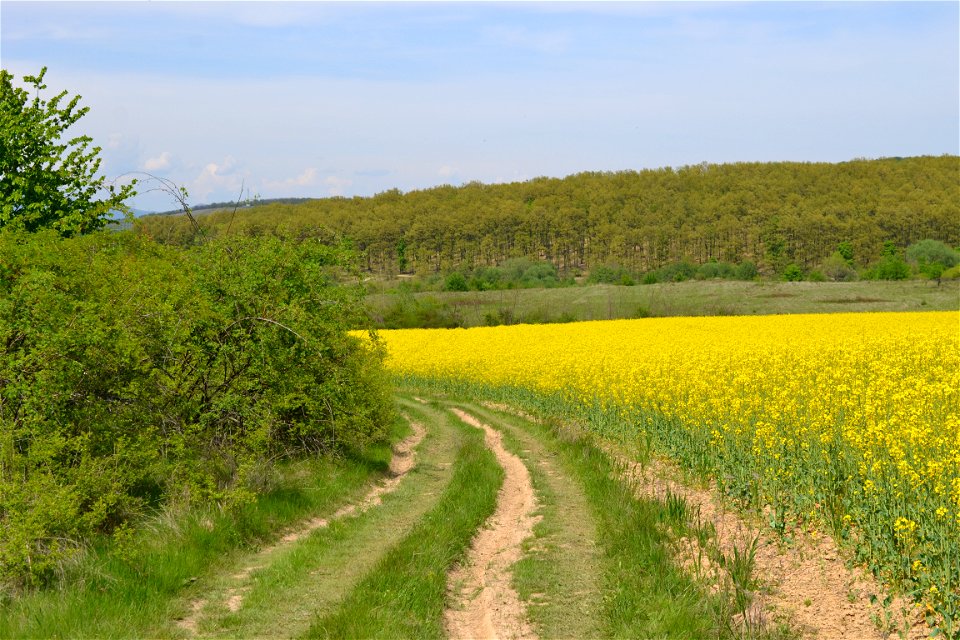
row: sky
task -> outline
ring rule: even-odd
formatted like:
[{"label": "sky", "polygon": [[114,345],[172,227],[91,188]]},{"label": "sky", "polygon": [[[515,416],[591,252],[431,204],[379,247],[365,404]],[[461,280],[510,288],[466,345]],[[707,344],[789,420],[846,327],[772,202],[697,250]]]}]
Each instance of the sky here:
[{"label": "sky", "polygon": [[[121,181],[146,172],[186,187],[192,204],[235,200],[238,196],[285,197],[366,196],[392,189],[408,191],[446,184],[509,182],[589,171],[613,171],[743,161],[846,161],[854,158],[960,154],[960,2],[588,2],[384,2],[1,2],[0,7],[0,63],[18,79],[46,67],[47,96],[66,90],[91,109],[70,132],[90,135],[101,149],[103,175]],[[153,211],[173,209],[177,204],[146,178],[131,205]]]}]

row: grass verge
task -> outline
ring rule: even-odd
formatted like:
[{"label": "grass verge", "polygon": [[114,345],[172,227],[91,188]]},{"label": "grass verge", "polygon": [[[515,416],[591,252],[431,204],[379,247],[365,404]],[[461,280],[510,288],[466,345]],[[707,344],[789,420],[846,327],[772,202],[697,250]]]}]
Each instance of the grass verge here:
[{"label": "grass verge", "polygon": [[[179,512],[171,509],[141,522],[136,529],[115,537],[115,542],[94,541],[74,566],[69,568],[60,586],[26,593],[5,601],[0,609],[0,638],[71,637],[126,638],[153,637],[169,631],[169,621],[184,615],[185,601],[201,582],[200,577],[228,565],[235,556],[272,538],[290,524],[315,514],[332,513],[336,508],[359,497],[371,481],[387,472],[391,449],[386,442],[339,458],[323,457],[286,464],[279,469],[275,488],[253,502],[231,511],[200,509]],[[408,426],[399,419],[393,426],[392,438],[401,438]]]},{"label": "grass verge", "polygon": [[443,615],[446,602],[447,572],[464,554],[476,530],[494,512],[498,490],[503,480],[503,472],[493,455],[485,446],[482,432],[464,425],[448,415],[435,418],[451,420],[462,434],[463,443],[454,462],[452,479],[437,503],[397,546],[385,555],[336,610],[317,619],[305,636],[312,638],[444,638]]},{"label": "grass verge", "polygon": [[[339,604],[396,544],[401,541],[439,499],[452,474],[451,464],[462,444],[462,432],[449,424],[439,412],[401,401],[404,412],[412,419],[428,426],[424,439],[416,449],[416,464],[403,479],[396,490],[382,497],[382,503],[359,514],[335,520],[292,545],[244,558],[232,569],[223,573],[213,587],[209,601],[216,604],[206,608],[199,629],[202,635],[221,637],[296,637],[306,632],[315,617],[336,610]],[[226,601],[230,589],[243,589],[245,594],[242,607],[234,612],[229,611]],[[237,585],[236,572],[261,567],[251,572],[249,586]]]}]

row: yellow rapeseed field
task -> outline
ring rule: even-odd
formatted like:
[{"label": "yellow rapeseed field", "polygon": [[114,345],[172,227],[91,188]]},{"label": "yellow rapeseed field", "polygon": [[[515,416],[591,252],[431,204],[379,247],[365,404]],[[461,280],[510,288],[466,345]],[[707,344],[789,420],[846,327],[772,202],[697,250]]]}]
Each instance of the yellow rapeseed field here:
[{"label": "yellow rapeseed field", "polygon": [[879,572],[914,585],[924,600],[939,609],[956,607],[960,568],[960,313],[930,312],[651,319],[447,330],[401,330],[380,332],[388,351],[388,366],[401,375],[458,379],[558,393],[575,402],[599,404],[619,413],[633,428],[682,462],[706,460],[729,492],[794,518],[819,512],[834,528],[834,534],[852,539],[861,557]]}]

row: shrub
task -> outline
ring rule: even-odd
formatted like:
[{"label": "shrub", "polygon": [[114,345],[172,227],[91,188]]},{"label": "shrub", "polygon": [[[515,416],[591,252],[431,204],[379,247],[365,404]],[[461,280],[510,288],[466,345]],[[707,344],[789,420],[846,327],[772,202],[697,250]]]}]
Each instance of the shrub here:
[{"label": "shrub", "polygon": [[588,283],[616,284],[617,285],[631,286],[635,283],[628,270],[618,265],[600,265],[592,269],[587,280]]},{"label": "shrub", "polygon": [[821,263],[820,270],[826,279],[837,282],[842,282],[851,281],[856,279],[856,272],[850,265],[841,252],[837,251],[826,259]]},{"label": "shrub", "polygon": [[799,281],[803,280],[804,276],[803,269],[794,263],[790,263],[784,270],[782,276],[783,280],[790,282]]},{"label": "shrub", "polygon": [[908,261],[915,266],[918,272],[925,277],[940,281],[944,272],[960,263],[960,253],[940,241],[925,239],[914,244],[907,248],[906,255]]},{"label": "shrub", "polygon": [[524,272],[520,280],[520,284],[525,287],[554,287],[559,286],[560,282],[556,268],[552,263],[540,261],[529,266]]},{"label": "shrub", "polygon": [[350,258],[343,250],[314,243],[292,244],[269,238],[256,241],[235,237],[187,250],[163,247],[136,235],[104,233],[64,240],[51,233],[29,234],[0,232],[0,426],[0,580],[20,585],[48,580],[88,533],[110,530],[161,501],[214,502],[225,507],[242,504],[263,488],[261,480],[270,460],[349,447],[382,437],[392,411],[380,353],[346,332],[361,323],[360,288],[340,285]]},{"label": "shrub", "polygon": [[458,311],[432,297],[415,298],[411,294],[399,298],[382,316],[377,323],[380,327],[390,329],[417,328],[454,328],[463,326],[463,320]]},{"label": "shrub", "polygon": [[443,287],[445,291],[455,291],[462,292],[470,290],[465,276],[459,272],[455,272],[448,275],[446,279]]},{"label": "shrub", "polygon": [[732,279],[736,273],[736,267],[730,263],[722,262],[710,261],[699,266],[694,277],[699,280],[712,279]]},{"label": "shrub", "polygon": [[899,256],[893,255],[887,255],[882,258],[870,269],[864,273],[864,279],[883,280],[903,280],[908,278],[910,274],[909,266]]},{"label": "shrub", "polygon": [[661,282],[679,282],[688,280],[694,277],[697,267],[690,263],[682,260],[681,262],[670,264],[658,270],[658,276]]},{"label": "shrub", "polygon": [[741,280],[754,280],[758,275],[758,270],[755,264],[750,261],[744,261],[737,266],[734,274],[736,279]]}]

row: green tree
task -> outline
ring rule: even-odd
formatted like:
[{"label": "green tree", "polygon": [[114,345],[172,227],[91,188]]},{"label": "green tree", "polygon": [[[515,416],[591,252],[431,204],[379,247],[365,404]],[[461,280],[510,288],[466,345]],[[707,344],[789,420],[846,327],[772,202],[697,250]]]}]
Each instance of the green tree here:
[{"label": "green tree", "polygon": [[459,272],[454,272],[447,276],[444,286],[444,290],[449,291],[457,291],[461,292],[470,290],[465,276]]},{"label": "green tree", "polygon": [[854,254],[852,244],[846,241],[838,243],[837,252],[849,267],[853,265]]},{"label": "green tree", "polygon": [[47,100],[39,94],[48,87],[42,82],[46,71],[45,66],[37,76],[24,76],[23,81],[30,89],[14,86],[14,76],[5,70],[0,70],[0,226],[31,231],[50,227],[65,236],[85,233],[103,227],[111,210],[123,208],[123,202],[135,193],[133,185],[117,187],[105,184],[106,178],[98,175],[101,147],[91,146],[92,138],[81,135],[62,142],[65,132],[89,111],[89,107],[78,108],[80,96],[75,96],[66,103],[67,90]]},{"label": "green tree", "polygon": [[960,263],[960,254],[945,243],[931,239],[925,239],[917,242],[907,248],[906,255],[908,262],[915,265],[920,273],[928,278],[937,280],[938,287],[944,272]]},{"label": "green tree", "polygon": [[802,281],[805,276],[801,267],[794,263],[790,263],[784,270],[782,276],[783,280],[790,282]]},{"label": "green tree", "polygon": [[823,274],[832,281],[841,282],[853,280],[856,278],[856,272],[842,251],[839,250],[821,262],[820,270]]}]

